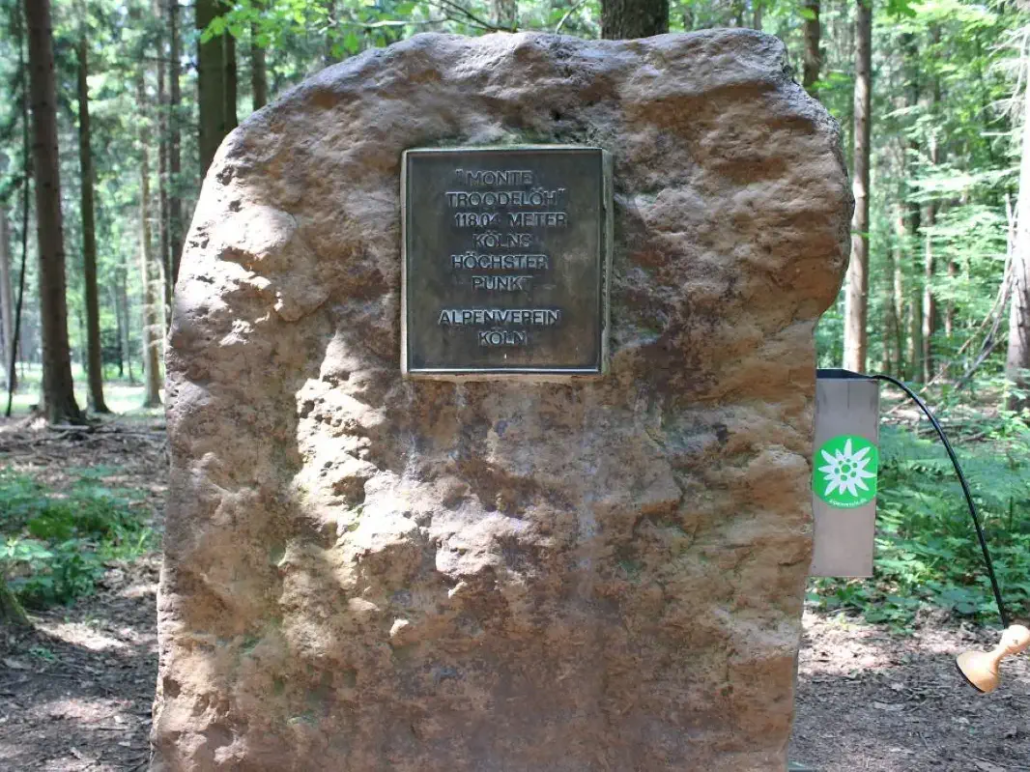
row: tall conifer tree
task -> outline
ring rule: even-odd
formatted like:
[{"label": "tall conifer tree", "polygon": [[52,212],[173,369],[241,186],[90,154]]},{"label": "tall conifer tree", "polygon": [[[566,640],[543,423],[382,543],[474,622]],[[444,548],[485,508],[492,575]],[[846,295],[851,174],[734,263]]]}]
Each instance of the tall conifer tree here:
[{"label": "tall conifer tree", "polygon": [[86,312],[88,400],[93,411],[99,413],[109,412],[104,399],[97,280],[97,253],[94,208],[94,176],[91,144],[88,84],[88,42],[86,34],[85,10],[82,6],[81,32],[78,47],[77,89],[80,174],[80,200],[82,225],[84,289]]},{"label": "tall conifer tree", "polygon": [[39,273],[40,320],[43,355],[43,407],[47,420],[52,423],[82,422],[83,418],[75,399],[67,324],[66,286],[56,109],[56,92],[50,0],[23,0],[29,40],[30,96],[33,119],[33,156],[36,182],[35,193]]}]

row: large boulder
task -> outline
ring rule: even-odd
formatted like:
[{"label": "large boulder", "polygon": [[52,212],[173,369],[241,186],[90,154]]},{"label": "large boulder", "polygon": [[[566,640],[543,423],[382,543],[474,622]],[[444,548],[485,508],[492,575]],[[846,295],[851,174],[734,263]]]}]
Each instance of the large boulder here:
[{"label": "large boulder", "polygon": [[[810,463],[815,375],[813,326],[837,293],[847,259],[851,201],[835,123],[791,78],[781,42],[753,31],[719,31],[618,42],[529,34],[467,38],[425,34],[328,68],[251,117],[226,139],[205,181],[182,261],[168,355],[169,430],[173,467],[159,613],[161,660],[154,729],[155,771],[629,772],[783,770],[791,719],[804,586],[811,555]],[[454,383],[404,379],[400,367],[400,163],[408,147],[527,143],[589,144],[609,150],[614,162],[615,213],[609,374],[600,379],[560,383],[518,379]]]}]

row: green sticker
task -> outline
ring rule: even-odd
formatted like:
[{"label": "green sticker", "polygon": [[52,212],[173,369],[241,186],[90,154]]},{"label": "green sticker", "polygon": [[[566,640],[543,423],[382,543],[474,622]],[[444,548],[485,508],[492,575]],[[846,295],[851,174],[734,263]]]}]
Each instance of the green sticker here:
[{"label": "green sticker", "polygon": [[853,435],[841,435],[828,440],[816,453],[816,463],[820,464],[813,476],[813,489],[817,496],[831,506],[843,508],[859,507],[872,501],[876,494],[878,459],[878,450],[876,446],[864,438]]}]

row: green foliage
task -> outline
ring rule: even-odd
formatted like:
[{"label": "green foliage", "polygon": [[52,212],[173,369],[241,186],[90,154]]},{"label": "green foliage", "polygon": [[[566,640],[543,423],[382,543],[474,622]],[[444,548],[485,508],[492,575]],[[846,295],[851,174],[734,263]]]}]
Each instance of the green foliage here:
[{"label": "green foliage", "polygon": [[[935,437],[924,439],[903,428],[887,425],[881,430],[881,466],[877,516],[875,577],[867,581],[822,579],[812,581],[810,598],[822,609],[845,609],[862,614],[870,622],[886,622],[901,629],[907,627],[921,608],[937,607],[955,616],[996,622],[997,613],[979,545],[953,466]],[[965,441],[957,451],[978,506],[1006,605],[1012,617],[1030,613],[1030,431],[1020,422],[1005,414],[995,418],[978,417],[973,441]]]},{"label": "green foliage", "polygon": [[69,490],[60,494],[52,491],[30,477],[7,469],[0,469],[0,533],[5,538],[0,547],[0,571],[6,576],[9,587],[24,605],[38,608],[57,603],[65,603],[92,592],[108,561],[136,557],[151,548],[152,536],[138,495],[135,491],[110,489],[103,486],[97,473],[84,473]]}]

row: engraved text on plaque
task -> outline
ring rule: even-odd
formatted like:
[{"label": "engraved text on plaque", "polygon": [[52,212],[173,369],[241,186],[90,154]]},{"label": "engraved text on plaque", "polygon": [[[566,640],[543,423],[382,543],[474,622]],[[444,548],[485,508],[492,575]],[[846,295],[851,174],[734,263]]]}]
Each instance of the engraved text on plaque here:
[{"label": "engraved text on plaque", "polygon": [[404,225],[403,368],[410,375],[443,376],[525,373],[583,375],[601,374],[604,365],[606,256],[610,239],[606,228],[609,194],[605,152],[596,148],[545,146],[507,149],[411,150],[405,153],[402,192]]}]

